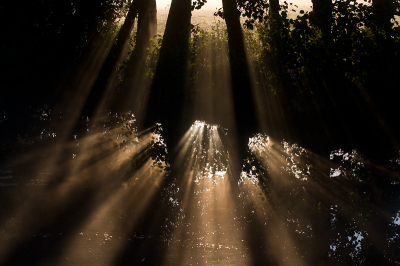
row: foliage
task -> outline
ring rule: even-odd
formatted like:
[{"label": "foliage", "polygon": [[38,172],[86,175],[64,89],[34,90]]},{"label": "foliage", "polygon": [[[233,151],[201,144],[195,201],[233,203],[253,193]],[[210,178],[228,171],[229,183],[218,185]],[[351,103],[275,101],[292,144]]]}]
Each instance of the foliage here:
[{"label": "foliage", "polygon": [[203,71],[201,70],[210,69],[212,66],[210,60],[211,59],[206,56],[211,46],[211,49],[219,49],[215,46],[219,45],[217,43],[219,40],[219,36],[223,35],[223,31],[220,27],[219,23],[215,23],[211,28],[211,31],[209,31],[202,29],[198,26],[193,26],[192,31],[191,37],[189,41],[190,49],[190,72],[189,76],[190,87],[198,86],[196,87],[202,87],[202,83],[203,81],[199,75]]},{"label": "foliage", "polygon": [[[249,52],[258,86],[275,95],[284,103],[294,121],[296,132],[305,132],[306,136],[301,136],[306,142],[310,135],[302,129],[315,130],[317,136],[329,132],[333,142],[348,142],[343,132],[349,131],[358,136],[357,143],[366,143],[372,134],[380,134],[378,126],[365,135],[365,122],[355,121],[354,117],[366,117],[374,112],[380,115],[380,119],[385,121],[391,130],[395,130],[396,99],[400,96],[397,88],[400,81],[398,73],[400,69],[398,62],[400,58],[400,34],[398,23],[392,19],[389,27],[382,25],[373,15],[372,5],[350,1],[337,1],[333,2],[331,31],[326,36],[313,19],[313,12],[305,12],[301,10],[295,19],[292,12],[298,12],[294,6],[287,3],[281,6],[280,15],[271,17],[264,13],[263,18],[245,22],[247,29],[245,35]],[[316,143],[309,138],[307,147]],[[324,121],[323,127],[316,121]],[[365,144],[355,144],[360,146]]]},{"label": "foliage", "polygon": [[195,0],[194,2],[193,0],[192,7],[192,11],[196,9],[197,10],[201,9],[201,7],[203,7],[207,2],[207,0]]},{"label": "foliage", "polygon": [[148,51],[146,59],[146,64],[147,68],[146,75],[152,79],[154,76],[156,68],[160,50],[163,38],[162,39],[162,35],[158,35],[153,37],[150,41],[151,45],[152,48],[147,50]]},{"label": "foliage", "polygon": [[[379,169],[359,152],[355,150],[347,152],[341,149],[332,151],[329,162],[322,163],[308,150],[301,147],[297,144],[282,141],[280,145],[275,143],[265,134],[257,134],[250,141],[249,146],[251,155],[246,163],[247,174],[243,176],[239,184],[244,190],[240,193],[241,203],[247,216],[254,212],[256,217],[250,218],[243,223],[244,228],[253,219],[260,219],[266,228],[273,226],[272,217],[281,221],[281,225],[291,236],[299,253],[311,264],[315,263],[316,250],[323,251],[317,261],[329,260],[329,265],[340,265],[345,264],[364,265],[370,262],[392,263],[398,260],[398,255],[391,251],[398,240],[398,208],[399,196],[398,169],[398,152],[390,161],[391,167],[386,166],[385,170]],[[256,195],[264,204],[254,206],[254,199]],[[376,249],[382,249],[382,253],[377,257]]]},{"label": "foliage", "polygon": [[[262,43],[263,50],[258,59],[259,68],[265,67],[263,73],[265,80],[272,80],[278,76],[276,72],[277,64],[282,65],[286,76],[290,78],[290,87],[297,87],[299,91],[309,94],[317,93],[323,85],[322,81],[329,84],[330,80],[318,80],[318,77],[328,72],[328,78],[345,78],[350,82],[358,81],[364,84],[369,82],[378,68],[383,67],[385,72],[393,73],[393,65],[387,63],[392,61],[394,56],[397,61],[399,54],[399,33],[396,21],[392,21],[392,28],[388,29],[379,28],[372,18],[372,6],[350,1],[335,1],[332,13],[334,20],[331,29],[330,43],[326,43],[317,25],[313,25],[310,13],[306,12],[295,19],[288,18],[288,5],[283,5],[280,16],[276,18],[264,16],[264,23],[256,23],[256,33],[258,38]],[[277,90],[276,86],[272,85],[272,90]],[[273,21],[276,27],[269,26]]]}]

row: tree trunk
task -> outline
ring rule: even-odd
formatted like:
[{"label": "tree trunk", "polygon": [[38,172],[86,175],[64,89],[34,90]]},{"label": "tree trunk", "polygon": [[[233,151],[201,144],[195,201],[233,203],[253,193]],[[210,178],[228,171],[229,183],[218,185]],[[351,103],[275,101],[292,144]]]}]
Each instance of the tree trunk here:
[{"label": "tree trunk", "polygon": [[151,91],[150,100],[146,116],[146,126],[151,126],[158,121],[162,123],[164,136],[170,155],[183,134],[190,126],[190,125],[184,111],[184,105],[188,62],[189,42],[191,27],[191,0],[173,0],[171,4],[159,57]]},{"label": "tree trunk", "polygon": [[113,74],[115,74],[115,69],[118,64],[123,60],[123,52],[126,47],[128,41],[132,32],[135,20],[138,10],[137,4],[138,0],[133,0],[127,15],[125,21],[117,35],[115,42],[110,51],[106,59],[95,83],[86,101],[84,108],[88,113],[88,115],[94,115],[97,107],[98,109],[100,103],[111,83],[113,79]]},{"label": "tree trunk", "polygon": [[325,40],[324,41],[328,40],[331,34],[332,16],[332,9],[333,7],[332,0],[312,0],[313,6],[313,19],[316,26],[321,29],[323,36]]},{"label": "tree trunk", "polygon": [[279,8],[280,10],[279,4],[279,0],[270,0],[269,3],[269,15],[278,15],[279,13]]},{"label": "tree trunk", "polygon": [[244,40],[240,20],[240,13],[237,9],[235,0],[222,0],[224,15],[227,27],[231,78],[236,122],[237,139],[233,143],[238,143],[231,146],[233,150],[229,152],[233,157],[232,167],[233,183],[235,186],[240,176],[241,167],[245,158],[249,138],[252,134],[257,133],[257,121],[255,108],[253,99],[252,86],[250,78],[250,71],[248,66]]}]

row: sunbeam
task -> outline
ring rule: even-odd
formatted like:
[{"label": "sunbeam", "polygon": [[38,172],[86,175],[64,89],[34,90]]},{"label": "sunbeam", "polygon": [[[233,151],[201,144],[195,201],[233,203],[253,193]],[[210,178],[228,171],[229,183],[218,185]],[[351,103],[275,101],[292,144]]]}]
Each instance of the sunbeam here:
[{"label": "sunbeam", "polygon": [[200,121],[196,121],[182,139],[185,144],[181,148],[177,163],[181,169],[179,186],[182,190],[181,207],[177,225],[174,231],[175,238],[173,238],[164,261],[165,266],[174,263],[181,265],[197,263],[202,264],[244,265],[248,264],[248,256],[243,234],[239,227],[238,218],[239,214],[235,206],[235,199],[231,190],[231,183],[227,177],[229,156],[219,136],[217,125],[211,125]]},{"label": "sunbeam", "polygon": [[0,1],[1,39],[0,66],[0,265],[105,265],[396,265],[400,264],[400,154],[398,118],[400,41],[399,4],[389,0],[377,0],[364,4],[356,0],[314,1],[308,4],[301,0],[290,3],[285,1],[185,0],[33,0],[22,3],[15,1]]},{"label": "sunbeam", "polygon": [[[15,207],[7,214],[11,218],[1,225],[3,229],[2,239],[8,244],[2,249],[0,260],[5,264],[18,261],[14,254],[18,249],[31,247],[33,253],[38,248],[54,242],[58,245],[51,249],[56,253],[60,252],[66,255],[57,259],[48,257],[49,262],[64,266],[75,262],[104,265],[113,265],[113,260],[128,239],[130,234],[134,234],[151,203],[162,186],[164,171],[153,170],[155,162],[151,160],[151,150],[157,137],[150,130],[137,134],[133,125],[132,115],[128,114],[117,120],[125,123],[111,127],[101,127],[101,130],[78,139],[75,135],[73,140],[62,146],[58,144],[19,158],[12,164],[26,166],[27,160],[44,174],[36,184],[36,188],[32,192],[31,183],[15,192]],[[107,260],[97,261],[102,252],[101,247],[104,239],[96,237],[99,232],[112,232],[115,236],[124,238],[119,245],[112,246],[114,251],[107,250]],[[43,159],[42,154],[52,154],[54,149],[62,149],[65,154],[56,159],[57,168],[53,166],[52,157]],[[93,240],[87,254],[82,253],[87,242]],[[48,238],[50,243],[42,243],[40,238]],[[34,258],[36,254],[28,254]],[[25,198],[20,203],[19,198]],[[29,221],[28,225],[22,221]]]}]

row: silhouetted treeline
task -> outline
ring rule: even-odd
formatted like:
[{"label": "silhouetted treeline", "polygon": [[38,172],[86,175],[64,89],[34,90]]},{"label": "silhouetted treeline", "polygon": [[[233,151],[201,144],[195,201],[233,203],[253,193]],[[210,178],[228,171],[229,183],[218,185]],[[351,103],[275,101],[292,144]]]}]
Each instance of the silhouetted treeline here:
[{"label": "silhouetted treeline", "polygon": [[[198,53],[187,49],[197,48],[192,43],[202,38],[202,42],[216,43],[217,39],[228,46],[234,97],[235,112],[239,122],[239,135],[247,135],[248,131],[259,131],[260,127],[255,125],[250,99],[248,87],[250,76],[267,97],[279,99],[291,122],[292,137],[315,150],[328,150],[340,144],[346,146],[363,146],[371,154],[393,148],[398,138],[396,127],[396,106],[398,97],[399,71],[399,28],[394,18],[398,11],[398,3],[394,2],[383,9],[383,1],[375,1],[370,5],[349,1],[315,1],[311,13],[296,9],[292,4],[277,6],[275,2],[255,1],[236,1],[237,12],[227,10],[224,18],[237,24],[239,12],[249,19],[244,23],[254,31],[245,30],[245,40],[240,37],[239,28],[228,27],[228,34],[216,31],[208,37],[190,24],[190,11],[205,4],[202,0],[190,8],[185,1],[187,8],[175,12],[175,5],[171,7],[165,35],[156,42],[145,41],[155,32],[143,26],[143,40],[135,39],[136,30],[130,29],[121,40],[113,41],[127,13],[132,1],[31,1],[23,5],[8,1],[0,4],[2,49],[0,53],[2,70],[1,75],[2,96],[0,100],[2,110],[6,110],[8,116],[21,117],[30,112],[26,107],[47,103],[51,106],[54,100],[63,101],[59,84],[69,80],[71,72],[79,66],[84,55],[95,50],[103,49],[104,58],[112,57],[114,53],[107,54],[110,48],[106,43],[116,46],[122,41],[126,47],[117,61],[106,59],[100,68],[105,69],[97,79],[91,96],[85,100],[88,104],[78,111],[91,113],[102,96],[101,86],[106,87],[111,74],[115,77],[109,89],[114,102],[121,102],[139,80],[148,87],[143,94],[150,99],[148,111],[148,125],[160,118],[174,129],[182,110],[191,111],[183,102],[193,97],[189,87],[195,84],[196,62],[188,53]],[[244,40],[253,70],[247,66],[240,43]],[[154,14],[153,7],[142,7],[142,19],[149,21],[144,14]],[[129,49],[135,46],[135,41],[141,47],[131,55]],[[185,118],[182,133],[191,123],[190,118]],[[299,17],[290,19],[288,13],[298,11]],[[149,79],[154,82],[150,91]],[[26,121],[18,124],[29,125]],[[370,139],[380,140],[371,143]],[[65,91],[72,88],[60,88]],[[142,57],[138,57],[139,49]]]},{"label": "silhouetted treeline", "polygon": [[[397,148],[399,132],[396,125],[396,108],[399,96],[398,83],[399,60],[400,52],[398,23],[394,18],[398,11],[398,2],[394,3],[391,8],[376,11],[378,3],[372,5],[350,1],[338,1],[331,3],[320,1],[315,1],[312,12],[305,12],[290,4],[281,5],[280,16],[269,16],[244,7],[247,26],[256,26],[257,38],[261,43],[252,42],[253,49],[262,49],[252,58],[256,63],[256,74],[265,88],[272,91],[282,98],[291,115],[294,126],[293,134],[297,140],[305,141],[307,147],[317,150],[333,148],[337,145],[343,145],[349,147],[361,147],[371,155]],[[293,18],[293,14],[298,14],[297,18]]]},{"label": "silhouetted treeline", "polygon": [[[264,130],[276,139],[290,138],[291,142],[271,143],[264,137],[247,162],[247,174],[259,179],[251,187],[254,191],[245,188],[235,206],[244,205],[239,222],[243,223],[255,265],[263,259],[282,259],[271,255],[275,248],[286,247],[271,240],[267,246],[265,230],[285,236],[294,243],[290,253],[303,256],[308,265],[329,264],[354,264],[389,265],[397,263],[399,183],[399,145],[398,110],[400,75],[400,27],[394,19],[398,11],[397,2],[381,0],[368,5],[350,1],[314,0],[312,13],[301,11],[288,4],[280,6],[278,2],[223,0],[224,9],[216,12],[225,19],[226,26],[216,22],[208,32],[191,24],[191,12],[206,3],[202,0],[193,6],[189,0],[173,0],[164,35],[152,40],[155,33],[155,2],[143,0],[123,1],[54,1],[49,0],[24,3],[5,1],[0,4],[1,34],[0,160],[31,150],[48,139],[62,135],[60,123],[65,123],[52,108],[83,87],[63,86],[76,76],[82,78],[88,96],[68,114],[75,119],[65,135],[71,139],[73,130],[80,129],[79,135],[89,132],[92,115],[110,106],[123,110],[123,104],[138,104],[137,111],[148,111],[138,117],[149,127],[160,120],[164,130],[158,125],[156,133],[162,134],[168,146],[159,142],[156,152],[154,140],[141,152],[125,162],[122,167],[98,175],[114,180],[112,185],[92,182],[93,174],[84,172],[90,166],[121,150],[128,145],[123,136],[136,134],[139,130],[132,128],[133,114],[115,122],[127,133],[117,135],[118,143],[96,153],[88,148],[89,159],[82,164],[82,173],[90,186],[81,195],[83,203],[77,198],[66,206],[58,221],[76,210],[87,211],[98,190],[106,188],[108,197],[153,157],[161,170],[163,160],[169,156],[176,176],[168,172],[162,194],[152,198],[136,226],[146,234],[162,234],[163,218],[178,219],[180,197],[175,203],[175,185],[184,174],[183,165],[173,164],[178,155],[171,153],[194,120],[193,99],[199,91],[207,89],[206,101],[217,94],[215,105],[229,102],[232,106],[237,142],[229,143],[231,135],[223,127],[217,129],[229,160],[236,156],[228,167],[233,181],[232,195],[237,196],[246,179],[238,181],[249,135]],[[74,161],[76,154],[65,148],[57,162],[55,177],[59,181],[65,180],[71,170],[68,164],[61,164],[66,157]],[[11,263],[20,259],[20,251],[30,250],[28,259],[41,260],[35,240],[21,244],[7,260]],[[202,133],[198,154],[205,166],[210,144],[210,133]],[[81,66],[92,52],[102,58],[92,73]],[[117,264],[130,255],[136,243],[125,246],[116,260]],[[209,115],[211,123],[224,122],[230,117]],[[68,233],[77,226],[83,219],[65,224]],[[98,135],[104,135],[105,124],[96,124]],[[240,26],[240,15],[247,17],[246,30]],[[136,263],[142,254],[138,251],[129,262]],[[289,12],[300,12],[298,18],[289,18]],[[139,194],[133,194],[135,201],[140,201]],[[193,197],[194,189],[186,195]],[[137,14],[138,28],[134,29]],[[203,124],[204,129],[213,126]],[[80,146],[74,142],[73,149]]]}]

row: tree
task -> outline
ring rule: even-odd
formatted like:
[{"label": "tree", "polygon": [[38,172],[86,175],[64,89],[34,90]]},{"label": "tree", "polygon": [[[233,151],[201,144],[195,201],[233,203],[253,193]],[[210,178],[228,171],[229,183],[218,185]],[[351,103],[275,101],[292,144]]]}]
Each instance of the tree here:
[{"label": "tree", "polygon": [[162,123],[164,137],[169,149],[170,155],[183,133],[183,131],[190,127],[186,113],[184,111],[185,91],[186,87],[190,31],[191,31],[191,0],[173,0],[170,8],[160,52],[155,74],[150,94],[150,100],[146,115],[145,126],[151,126],[158,121]]},{"label": "tree", "polygon": [[269,3],[269,15],[278,15],[279,13],[279,0],[270,0]]},{"label": "tree", "polygon": [[240,20],[240,13],[237,8],[235,0],[222,0],[223,5],[224,17],[227,25],[231,80],[234,104],[234,109],[236,120],[238,151],[236,155],[231,153],[235,158],[233,164],[233,180],[236,184],[241,170],[241,160],[245,158],[245,153],[247,149],[248,140],[253,134],[257,133],[257,121],[253,97],[249,66],[248,65],[245,47]]},{"label": "tree", "polygon": [[315,26],[321,29],[321,30],[326,42],[328,40],[331,32],[332,18],[332,9],[333,7],[332,0],[312,0],[313,6],[313,11],[312,15],[313,21]]}]

